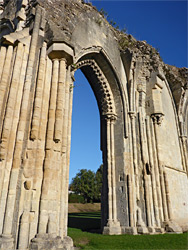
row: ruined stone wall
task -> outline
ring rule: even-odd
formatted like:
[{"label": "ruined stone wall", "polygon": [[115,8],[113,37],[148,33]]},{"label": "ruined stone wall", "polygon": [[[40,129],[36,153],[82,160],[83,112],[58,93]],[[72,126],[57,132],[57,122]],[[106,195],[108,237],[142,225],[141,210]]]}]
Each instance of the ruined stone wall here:
[{"label": "ruined stone wall", "polygon": [[158,233],[168,231],[181,232],[188,229],[188,198],[187,194],[188,184],[188,145],[187,141],[188,127],[188,110],[187,69],[178,70],[164,64],[154,49],[145,42],[137,41],[131,36],[115,30],[94,7],[77,0],[23,0],[3,1],[0,25],[1,29],[0,66],[0,200],[0,249],[72,249],[72,241],[67,235],[69,162],[71,135],[71,122],[74,72],[80,68],[87,78],[96,97],[100,113],[101,131],[101,146],[104,166],[102,200],[102,230],[104,234],[141,233]]}]

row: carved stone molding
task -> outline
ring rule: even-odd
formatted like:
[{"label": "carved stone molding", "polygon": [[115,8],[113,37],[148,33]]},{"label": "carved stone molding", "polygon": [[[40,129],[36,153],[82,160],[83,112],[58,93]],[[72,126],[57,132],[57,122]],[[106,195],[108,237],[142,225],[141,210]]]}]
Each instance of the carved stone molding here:
[{"label": "carved stone molding", "polygon": [[96,77],[97,77],[98,83],[101,86],[98,86],[97,91],[99,95],[100,96],[101,96],[100,100],[99,100],[101,108],[102,108],[102,115],[104,116],[108,114],[112,114],[114,115],[116,114],[115,110],[115,106],[111,89],[107,80],[102,71],[96,62],[92,59],[86,59],[88,60],[84,60],[72,65],[72,71],[73,71],[85,66],[90,66],[92,69]]},{"label": "carved stone molding", "polygon": [[128,111],[129,117],[130,115],[131,120],[135,118],[136,116],[136,112],[132,111],[130,111],[129,113]]}]

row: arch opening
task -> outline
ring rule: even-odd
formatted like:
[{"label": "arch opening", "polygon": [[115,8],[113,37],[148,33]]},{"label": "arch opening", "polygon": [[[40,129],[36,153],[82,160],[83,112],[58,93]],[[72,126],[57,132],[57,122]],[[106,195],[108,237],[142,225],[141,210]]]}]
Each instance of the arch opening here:
[{"label": "arch opening", "polygon": [[[117,181],[119,177],[118,171],[122,172],[125,170],[115,167],[117,166],[116,155],[118,158],[118,153],[121,153],[123,147],[121,147],[122,133],[124,131],[118,131],[118,126],[116,122],[116,119],[123,120],[122,114],[121,99],[121,95],[117,95],[118,90],[116,88],[116,96],[118,100],[119,98],[118,106],[115,102],[114,94],[112,89],[112,85],[108,81],[106,76],[104,72],[98,64],[97,60],[89,55],[88,58],[83,58],[75,65],[73,65],[72,70],[74,71],[80,68],[88,81],[91,87],[96,98],[100,114],[100,135],[101,139],[100,148],[102,152],[103,162],[103,183],[101,199],[101,228],[103,233],[110,234],[121,234],[121,229],[120,224],[118,218],[119,214],[117,203],[117,195],[120,193],[123,195],[123,191],[117,192]],[[121,136],[118,140],[118,132]],[[121,151],[118,150],[118,147],[121,148]],[[123,190],[121,186],[119,189]],[[122,167],[124,166],[121,161]]]},{"label": "arch opening", "polygon": [[[100,199],[101,193],[96,183],[100,181],[97,177],[96,174],[102,164],[102,154],[100,148],[100,119],[98,107],[94,94],[87,80],[81,70],[77,70],[74,76],[75,80],[74,85],[73,103],[72,124],[71,142],[70,165],[69,183],[71,191],[72,178],[82,171],[82,180],[84,179],[83,174],[90,175],[91,180],[87,180],[89,194],[87,198],[91,197],[91,201],[84,201],[85,197],[82,193],[80,199],[83,204],[74,206],[71,202],[75,202],[73,198],[78,199],[77,194],[69,194],[69,208],[68,225],[69,227],[78,228],[84,231],[101,232],[101,212]],[[84,180],[83,187],[86,184]]]}]

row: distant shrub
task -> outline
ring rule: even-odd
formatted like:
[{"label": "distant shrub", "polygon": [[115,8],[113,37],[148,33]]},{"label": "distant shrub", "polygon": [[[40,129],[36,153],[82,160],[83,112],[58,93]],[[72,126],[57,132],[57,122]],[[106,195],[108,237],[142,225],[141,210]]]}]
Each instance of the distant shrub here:
[{"label": "distant shrub", "polygon": [[81,195],[71,193],[70,195],[69,193],[69,198],[68,202],[71,203],[84,203],[84,197]]}]

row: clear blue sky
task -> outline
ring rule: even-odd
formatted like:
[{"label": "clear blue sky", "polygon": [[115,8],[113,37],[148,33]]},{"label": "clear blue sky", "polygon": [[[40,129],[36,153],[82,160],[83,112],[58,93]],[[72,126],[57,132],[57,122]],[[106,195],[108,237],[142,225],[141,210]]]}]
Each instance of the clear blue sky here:
[{"label": "clear blue sky", "polygon": [[[108,20],[113,20],[122,30],[125,26],[128,34],[132,34],[137,40],[145,40],[154,47],[159,49],[160,55],[165,63],[179,67],[187,67],[188,52],[187,51],[188,35],[187,31],[188,27],[187,19],[188,11],[187,1],[120,1],[95,0],[90,2],[99,10],[102,8],[107,12],[109,16]],[[76,80],[75,84],[73,102],[72,136],[71,145],[70,174],[70,181],[75,176],[79,169],[86,168],[96,171],[102,162],[102,155],[100,149],[100,129],[99,112],[95,98],[89,84],[79,69],[75,75]]]}]

